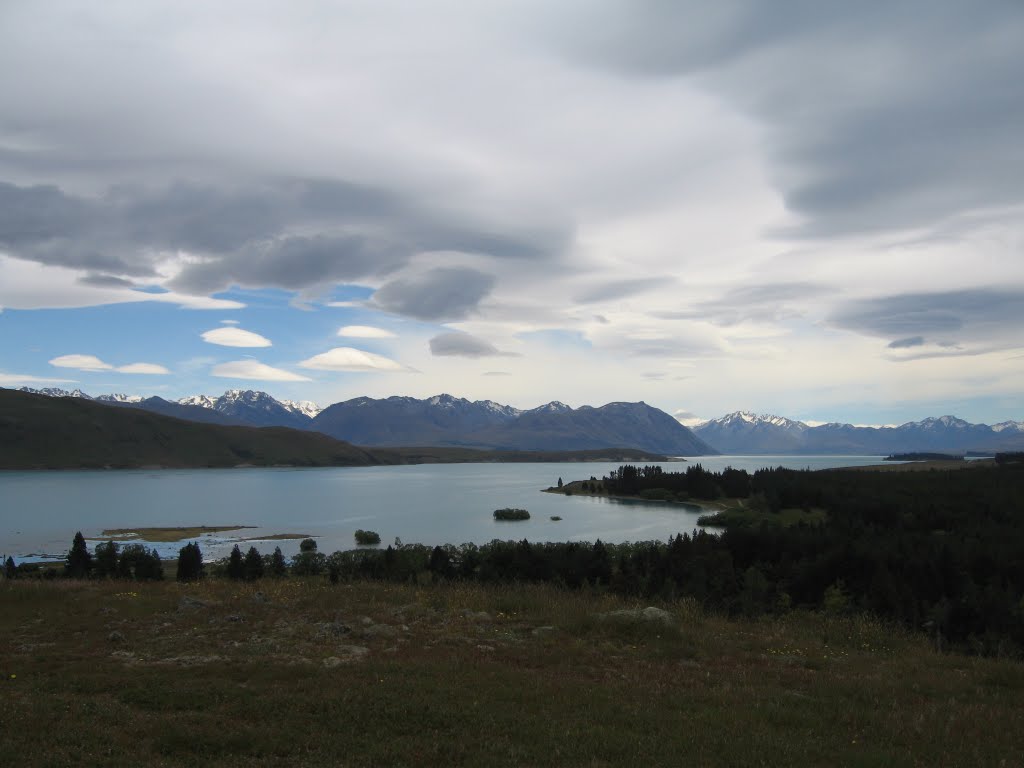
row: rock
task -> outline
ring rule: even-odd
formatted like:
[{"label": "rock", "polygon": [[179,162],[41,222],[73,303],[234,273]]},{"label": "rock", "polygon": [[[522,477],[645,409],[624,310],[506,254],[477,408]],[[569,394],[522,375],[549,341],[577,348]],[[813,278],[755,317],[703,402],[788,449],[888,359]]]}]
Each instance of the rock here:
[{"label": "rock", "polygon": [[244,621],[243,617],[237,614],[230,614],[225,617],[225,621],[230,622],[240,622]]},{"label": "rock", "polygon": [[319,638],[343,636],[349,634],[352,630],[348,625],[340,621],[325,622],[318,625],[318,631],[316,636]]},{"label": "rock", "polygon": [[398,636],[399,632],[398,628],[390,625],[382,624],[374,624],[366,627],[363,631],[363,636],[374,638],[393,638]]},{"label": "rock", "polygon": [[208,603],[190,596],[183,596],[179,602],[178,609],[181,610],[192,610],[207,607]]},{"label": "rock", "polygon": [[463,612],[463,616],[472,621],[485,622],[489,622],[493,620],[490,614],[484,611],[476,612],[466,608]]},{"label": "rock", "polygon": [[554,626],[546,625],[544,626],[540,626],[533,629],[531,634],[538,637],[547,636],[553,634],[556,630]]},{"label": "rock", "polygon": [[652,606],[642,609],[627,609],[597,614],[598,619],[627,622],[657,622],[669,626],[672,622],[672,615],[667,611]]},{"label": "rock", "polygon": [[323,659],[322,663],[324,667],[329,669],[334,668],[340,666],[343,662],[339,657],[334,656]]},{"label": "rock", "polygon": [[492,646],[480,644],[476,645],[476,649],[483,652],[492,652],[496,649]]},{"label": "rock", "polygon": [[369,616],[364,616],[360,618],[361,624],[365,626],[371,626],[374,622]]},{"label": "rock", "polygon": [[256,591],[251,598],[253,602],[257,603],[261,603],[265,604],[271,601],[266,597],[262,591]]},{"label": "rock", "polygon": [[349,661],[361,658],[369,653],[369,648],[363,646],[353,645],[340,645],[336,647],[338,651],[346,656]]},{"label": "rock", "polygon": [[124,634],[117,630],[110,632],[106,639],[110,642],[124,642],[125,638]]}]

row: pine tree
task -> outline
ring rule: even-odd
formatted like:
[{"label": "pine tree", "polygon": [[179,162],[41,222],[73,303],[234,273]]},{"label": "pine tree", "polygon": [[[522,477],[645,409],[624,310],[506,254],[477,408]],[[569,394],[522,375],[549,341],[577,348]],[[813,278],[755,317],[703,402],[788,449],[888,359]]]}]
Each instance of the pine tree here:
[{"label": "pine tree", "polygon": [[177,580],[182,581],[190,581],[202,578],[204,569],[201,551],[197,543],[191,542],[180,549],[177,571]]},{"label": "pine tree", "polygon": [[8,556],[4,564],[4,572],[7,579],[14,579],[17,574],[17,569],[13,557]]},{"label": "pine tree", "polygon": [[241,551],[237,543],[233,548],[228,559],[227,570],[227,576],[232,579],[242,579],[245,575]]},{"label": "pine tree", "polygon": [[276,547],[271,557],[270,570],[271,575],[275,577],[282,577],[286,575],[287,567],[285,559],[281,551],[280,547]]},{"label": "pine tree", "polygon": [[262,556],[254,546],[251,545],[244,558],[244,578],[247,580],[256,580],[262,578],[264,571],[264,564]]},{"label": "pine tree", "polygon": [[93,565],[92,558],[82,533],[79,530],[74,537],[72,546],[67,555],[66,560],[66,574],[72,578],[87,578]]}]

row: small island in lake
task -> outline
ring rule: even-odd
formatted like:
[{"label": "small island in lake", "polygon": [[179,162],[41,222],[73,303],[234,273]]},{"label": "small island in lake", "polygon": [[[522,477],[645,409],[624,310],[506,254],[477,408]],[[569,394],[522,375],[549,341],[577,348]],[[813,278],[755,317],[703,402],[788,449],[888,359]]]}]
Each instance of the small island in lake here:
[{"label": "small island in lake", "polygon": [[493,515],[495,520],[504,521],[520,521],[530,519],[530,512],[524,509],[512,508],[502,508],[494,511]]}]

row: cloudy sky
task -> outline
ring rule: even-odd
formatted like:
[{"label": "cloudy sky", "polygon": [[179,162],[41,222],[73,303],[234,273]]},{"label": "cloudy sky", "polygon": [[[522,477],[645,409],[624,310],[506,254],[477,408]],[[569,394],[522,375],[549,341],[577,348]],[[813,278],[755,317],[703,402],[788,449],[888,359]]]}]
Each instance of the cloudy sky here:
[{"label": "cloudy sky", "polygon": [[367,2],[79,2],[4,0],[0,19],[0,386],[58,386],[175,398],[242,387],[325,404],[357,396],[450,394],[530,407],[555,399],[574,405],[643,400],[672,413],[711,417],[742,408],[813,420],[889,423],[948,413],[987,422],[1024,418],[1024,8],[1018,0],[873,2],[624,0]]}]

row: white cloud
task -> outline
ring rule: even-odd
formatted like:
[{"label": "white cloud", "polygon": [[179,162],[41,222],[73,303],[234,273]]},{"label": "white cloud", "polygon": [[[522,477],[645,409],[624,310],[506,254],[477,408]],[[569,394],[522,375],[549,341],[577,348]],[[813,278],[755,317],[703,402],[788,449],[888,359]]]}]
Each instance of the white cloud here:
[{"label": "white cloud", "polygon": [[29,375],[15,374],[11,374],[0,372],[0,386],[24,386],[32,384],[60,384],[75,383],[76,380],[40,377]]},{"label": "white cloud", "polygon": [[148,363],[134,363],[122,366],[119,366],[116,370],[121,373],[151,375],[165,375],[171,373],[168,369],[161,365]]},{"label": "white cloud", "polygon": [[269,366],[254,360],[240,360],[219,364],[212,369],[211,374],[216,377],[270,381],[310,381],[309,378],[281,369]]},{"label": "white cloud", "polygon": [[402,371],[407,369],[396,361],[386,357],[349,347],[338,347],[298,363],[301,367],[311,369],[341,371]]},{"label": "white cloud", "polygon": [[92,355],[78,354],[71,354],[55,357],[48,362],[55,367],[70,368],[86,371],[91,371],[112,370],[113,366]]},{"label": "white cloud", "polygon": [[356,338],[368,338],[373,339],[394,338],[397,336],[392,332],[378,327],[357,325],[350,325],[339,328],[337,336],[341,337]]},{"label": "white cloud", "polygon": [[272,341],[258,334],[236,327],[222,327],[209,330],[201,334],[202,339],[208,343],[224,346],[253,348],[258,347],[272,347]]},{"label": "white cloud", "polygon": [[227,325],[238,325],[240,321],[227,319],[228,320],[221,320],[221,323]]}]

